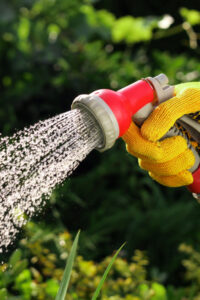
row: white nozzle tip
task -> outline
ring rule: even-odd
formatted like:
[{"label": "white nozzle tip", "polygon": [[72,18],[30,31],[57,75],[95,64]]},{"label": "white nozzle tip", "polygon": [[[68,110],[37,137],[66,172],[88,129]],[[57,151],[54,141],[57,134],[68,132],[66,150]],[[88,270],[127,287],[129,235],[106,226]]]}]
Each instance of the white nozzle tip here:
[{"label": "white nozzle tip", "polygon": [[173,97],[174,93],[174,87],[170,85],[168,85],[168,78],[165,74],[161,73],[155,77],[149,77],[145,79],[153,86],[153,87],[156,93],[158,102],[160,103],[165,101]]},{"label": "white nozzle tip", "polygon": [[153,78],[155,79],[159,82],[161,86],[163,86],[167,85],[169,81],[167,76],[163,73],[162,73],[158,75]]}]

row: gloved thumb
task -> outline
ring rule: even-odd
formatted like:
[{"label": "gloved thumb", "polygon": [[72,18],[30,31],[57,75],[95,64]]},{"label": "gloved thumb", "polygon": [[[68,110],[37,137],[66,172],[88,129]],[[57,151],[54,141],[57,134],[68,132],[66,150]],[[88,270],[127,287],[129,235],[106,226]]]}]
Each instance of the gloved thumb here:
[{"label": "gloved thumb", "polygon": [[[175,97],[170,99],[156,107],[156,108],[142,125],[141,130],[142,136],[148,140],[154,142],[160,140],[169,130],[179,118],[186,114],[194,113],[200,110],[200,88],[186,87],[182,85],[182,88],[179,88],[178,92]],[[200,86],[199,82],[198,85]]]}]

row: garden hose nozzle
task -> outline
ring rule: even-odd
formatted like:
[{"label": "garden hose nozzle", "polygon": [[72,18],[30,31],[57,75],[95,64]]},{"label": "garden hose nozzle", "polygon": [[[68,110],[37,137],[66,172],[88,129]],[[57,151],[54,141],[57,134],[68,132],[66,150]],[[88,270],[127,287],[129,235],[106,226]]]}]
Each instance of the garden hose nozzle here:
[{"label": "garden hose nozzle", "polygon": [[[98,147],[98,150],[102,152],[112,147],[114,144],[117,138],[121,137],[128,129],[131,123],[132,119],[140,126],[159,103],[166,101],[174,96],[174,87],[168,84],[168,77],[164,74],[160,74],[155,77],[147,77],[129,85],[117,91],[106,89],[102,89],[95,91],[88,95],[81,95],[75,98],[72,104],[72,109],[77,108],[81,108],[86,110],[91,113],[96,120],[102,131],[103,137],[103,144]],[[195,156],[195,164],[190,170],[193,174],[194,181],[192,185],[189,186],[189,190],[193,193],[200,195],[200,158],[198,153],[191,145],[189,140],[184,136],[187,140],[188,146],[193,152]],[[165,137],[173,136],[178,134],[183,135],[181,131],[180,131],[174,126],[169,131]],[[187,123],[187,116],[183,116],[184,120],[184,123]],[[190,121],[188,126],[192,126]],[[199,130],[196,127],[195,130]]]},{"label": "garden hose nozzle", "polygon": [[140,80],[124,88],[117,91],[113,91],[108,89],[103,89],[95,91],[88,95],[81,95],[76,98],[75,99],[72,104],[72,108],[84,108],[90,112],[94,117],[101,128],[104,138],[104,143],[97,149],[100,151],[104,151],[112,147],[117,138],[121,137],[128,129],[131,123],[134,114],[138,120],[142,118],[147,118],[155,105],[172,97],[173,95],[174,88],[168,85],[168,78],[163,73],[153,78],[150,77]]}]

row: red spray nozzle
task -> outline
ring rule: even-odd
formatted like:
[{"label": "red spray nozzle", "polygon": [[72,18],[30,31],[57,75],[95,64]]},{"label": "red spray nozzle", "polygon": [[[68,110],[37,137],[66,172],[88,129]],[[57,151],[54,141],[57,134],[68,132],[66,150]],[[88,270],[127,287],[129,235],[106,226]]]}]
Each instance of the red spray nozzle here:
[{"label": "red spray nozzle", "polygon": [[155,98],[155,92],[152,86],[145,80],[140,80],[116,92],[111,90],[106,89],[98,90],[92,93],[91,96],[93,95],[97,96],[105,102],[111,110],[115,117],[117,121],[119,128],[119,133],[118,137],[121,137],[128,129],[131,123],[132,117],[133,115],[148,103],[153,102]]},{"label": "red spray nozzle", "polygon": [[80,95],[72,102],[72,108],[82,107],[90,111],[98,123],[102,130],[104,137],[104,144],[99,147],[100,152],[112,147],[116,139],[122,136],[128,129],[131,123],[133,117],[139,121],[148,117],[149,113],[153,110],[154,104],[161,102],[172,97],[174,91],[173,87],[168,85],[168,80],[167,75],[161,74],[153,78],[151,77],[140,80],[124,88],[117,91],[113,91],[108,89],[103,89],[95,91],[88,95]]}]

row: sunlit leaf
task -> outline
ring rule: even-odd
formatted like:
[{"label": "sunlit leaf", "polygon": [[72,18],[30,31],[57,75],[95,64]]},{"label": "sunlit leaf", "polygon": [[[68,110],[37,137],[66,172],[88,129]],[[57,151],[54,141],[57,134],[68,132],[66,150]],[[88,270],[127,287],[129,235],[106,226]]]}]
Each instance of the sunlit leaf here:
[{"label": "sunlit leaf", "polygon": [[57,38],[59,34],[61,29],[60,29],[58,25],[54,24],[50,24],[48,27],[49,40],[52,41],[56,41]]},{"label": "sunlit leaf", "polygon": [[138,288],[139,292],[139,295],[143,297],[141,298],[145,298],[144,299],[148,297],[149,291],[149,286],[145,283],[141,283],[143,284],[140,284]]},{"label": "sunlit leaf", "polygon": [[30,270],[26,269],[22,271],[16,278],[16,282],[18,285],[23,282],[27,281],[31,281],[31,274]]},{"label": "sunlit leaf", "polygon": [[150,40],[152,36],[152,30],[155,25],[154,21],[144,20],[146,19],[141,17],[135,18],[131,16],[124,16],[126,17],[119,18],[115,23],[112,30],[112,37],[114,41],[115,42],[119,42],[124,41],[128,43],[133,43],[137,42]]},{"label": "sunlit leaf", "polygon": [[20,20],[18,27],[17,34],[18,32],[18,47],[21,51],[26,53],[29,52],[30,48],[30,43],[29,45],[28,39],[30,31],[30,23],[29,19],[22,17]]},{"label": "sunlit leaf", "polygon": [[155,294],[151,299],[152,300],[167,300],[167,296],[165,287],[162,285],[158,283],[154,282],[151,287],[153,290]]},{"label": "sunlit leaf", "polygon": [[18,28],[18,35],[19,39],[24,40],[26,40],[28,38],[30,30],[30,22],[26,17],[25,19],[24,17],[20,19],[20,22]]},{"label": "sunlit leaf", "polygon": [[107,38],[110,36],[112,27],[114,26],[115,18],[115,16],[111,13],[105,10],[96,10],[90,5],[82,5],[80,11],[85,15],[87,22],[89,26],[87,29],[87,30],[90,34],[95,33],[96,33],[106,39]]},{"label": "sunlit leaf", "polygon": [[72,246],[67,262],[67,264],[64,271],[63,277],[61,283],[60,288],[56,297],[56,300],[64,300],[66,295],[70,279],[71,275],[71,273],[73,265],[75,259],[78,242],[80,233],[80,230],[77,234]]},{"label": "sunlit leaf", "polygon": [[200,12],[196,10],[192,10],[185,8],[181,8],[180,11],[181,16],[188,22],[192,25],[195,25],[200,24]]},{"label": "sunlit leaf", "polygon": [[3,300],[7,300],[7,292],[5,288],[1,289],[0,290],[0,299]]},{"label": "sunlit leaf", "polygon": [[53,297],[56,297],[59,287],[58,281],[54,279],[51,279],[46,282],[46,286],[45,290],[47,294]]}]

